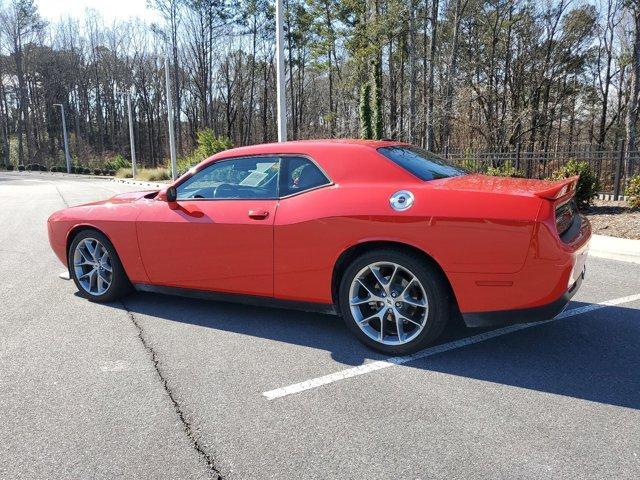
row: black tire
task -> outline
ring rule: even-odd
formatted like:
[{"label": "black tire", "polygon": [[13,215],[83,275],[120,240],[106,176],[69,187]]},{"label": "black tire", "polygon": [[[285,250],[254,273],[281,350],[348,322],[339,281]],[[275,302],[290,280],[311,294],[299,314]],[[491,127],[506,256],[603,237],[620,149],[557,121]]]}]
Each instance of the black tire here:
[{"label": "black tire", "polygon": [[[367,252],[355,259],[346,269],[342,277],[339,288],[339,301],[341,314],[346,325],[362,343],[375,350],[390,355],[404,355],[413,353],[424,348],[437,339],[443,331],[449,317],[450,307],[450,295],[446,280],[438,269],[422,257],[413,253],[392,249],[378,249]],[[356,276],[360,271],[369,265],[381,262],[388,262],[396,264],[409,270],[421,283],[428,301],[428,309],[426,322],[421,332],[413,339],[405,343],[397,345],[387,345],[372,339],[359,327],[351,311],[350,302],[350,287]]]},{"label": "black tire", "polygon": [[[105,235],[97,230],[93,229],[85,229],[76,234],[69,248],[68,255],[68,270],[70,275],[77,287],[80,295],[88,300],[100,303],[109,302],[122,298],[131,292],[132,286],[128,278],[117,253],[113,245]],[[87,292],[78,279],[76,273],[73,263],[74,255],[76,248],[81,241],[89,238],[98,240],[105,248],[108,252],[111,262],[112,274],[111,283],[104,293],[98,295]]]}]

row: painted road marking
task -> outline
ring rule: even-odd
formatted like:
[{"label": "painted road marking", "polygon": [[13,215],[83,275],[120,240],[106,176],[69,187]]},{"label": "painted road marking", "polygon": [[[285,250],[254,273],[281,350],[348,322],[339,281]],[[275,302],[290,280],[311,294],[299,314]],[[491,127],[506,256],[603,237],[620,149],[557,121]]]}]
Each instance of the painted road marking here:
[{"label": "painted road marking", "polygon": [[428,348],[408,356],[392,357],[386,360],[372,362],[287,386],[264,392],[263,396],[270,400],[301,392],[346,379],[362,375],[386,368],[391,367],[485,341],[494,338],[514,332],[545,324],[608,307],[640,300],[640,294],[627,296],[564,311],[553,319],[545,321],[512,325]]}]

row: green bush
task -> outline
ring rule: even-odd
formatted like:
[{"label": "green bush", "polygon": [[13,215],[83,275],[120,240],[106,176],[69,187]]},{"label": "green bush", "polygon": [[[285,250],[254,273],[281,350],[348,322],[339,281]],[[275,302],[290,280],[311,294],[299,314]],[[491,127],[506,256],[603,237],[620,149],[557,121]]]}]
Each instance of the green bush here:
[{"label": "green bush", "polygon": [[517,170],[511,161],[506,161],[496,167],[490,166],[487,168],[486,175],[505,177],[524,177],[523,173]]},{"label": "green bush", "polygon": [[580,162],[576,160],[570,160],[561,168],[552,174],[551,179],[558,180],[578,175],[580,178],[578,182],[576,194],[576,201],[579,207],[583,207],[588,206],[596,195],[600,187],[598,179],[591,170],[588,162]]},{"label": "green bush", "polygon": [[197,140],[198,146],[190,155],[177,159],[177,167],[180,174],[184,173],[193,166],[198,164],[204,160],[222,151],[233,148],[233,143],[229,138],[222,136],[216,136],[211,128],[201,130],[197,132]]},{"label": "green bush", "polygon": [[629,207],[636,209],[640,208],[640,175],[637,175],[630,178],[626,189],[625,194],[629,197],[628,201]]},{"label": "green bush", "polygon": [[19,165],[18,167],[18,171],[25,171],[25,166],[23,165]]},{"label": "green bush", "polygon": [[118,154],[108,161],[103,164],[103,169],[107,170],[112,170],[116,171],[122,168],[131,168],[131,163],[122,156]]},{"label": "green bush", "polygon": [[10,164],[6,166],[7,171],[13,171],[14,169],[14,165],[12,164]]},{"label": "green bush", "polygon": [[95,174],[93,175],[102,175],[103,173],[104,172],[100,169],[96,169],[98,168],[94,169],[93,173]]}]

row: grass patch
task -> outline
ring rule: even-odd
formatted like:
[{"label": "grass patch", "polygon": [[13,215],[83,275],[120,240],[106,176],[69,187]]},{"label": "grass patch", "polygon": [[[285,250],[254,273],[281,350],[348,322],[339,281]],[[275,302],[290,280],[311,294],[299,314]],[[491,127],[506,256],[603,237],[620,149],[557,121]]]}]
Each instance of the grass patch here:
[{"label": "grass patch", "polygon": [[[154,182],[166,181],[171,179],[171,174],[169,170],[165,168],[157,168],[149,169],[144,168],[140,169],[137,169],[136,176],[136,180]],[[130,168],[120,168],[116,173],[116,177],[121,178],[132,178],[132,173]]]}]

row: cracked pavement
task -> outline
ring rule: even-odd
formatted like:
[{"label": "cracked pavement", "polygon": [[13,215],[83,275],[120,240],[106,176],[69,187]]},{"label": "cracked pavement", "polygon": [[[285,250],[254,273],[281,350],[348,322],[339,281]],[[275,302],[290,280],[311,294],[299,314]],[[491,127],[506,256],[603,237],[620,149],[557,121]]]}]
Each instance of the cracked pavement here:
[{"label": "cracked pavement", "polygon": [[[65,206],[101,199],[140,187],[100,180],[39,173],[0,173],[0,479],[31,478],[296,478],[640,478],[640,300],[606,308],[271,401],[265,399],[262,392],[385,358],[361,346],[335,316],[139,293],[107,306],[88,302],[76,295],[74,283],[57,278],[63,268],[48,246],[45,221],[50,213]],[[590,257],[585,282],[569,308],[640,293],[640,268],[636,265]],[[478,333],[451,324],[442,342]]]}]

